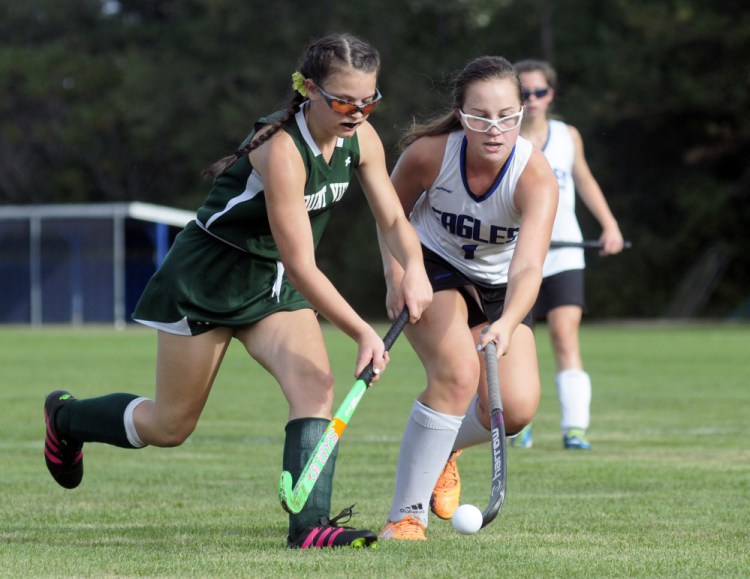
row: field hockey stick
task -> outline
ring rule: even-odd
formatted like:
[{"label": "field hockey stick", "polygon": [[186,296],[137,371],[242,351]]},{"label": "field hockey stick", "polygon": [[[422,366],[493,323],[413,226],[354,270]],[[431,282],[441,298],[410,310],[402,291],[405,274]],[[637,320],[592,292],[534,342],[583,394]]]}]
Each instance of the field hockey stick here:
[{"label": "field hockey stick", "polygon": [[482,514],[482,529],[495,519],[503,505],[505,499],[507,466],[506,457],[506,437],[499,381],[497,351],[495,343],[491,341],[484,347],[484,351],[490,411],[491,429],[492,483],[489,504]]},{"label": "field hockey stick", "polygon": [[[596,240],[585,240],[583,241],[552,241],[550,244],[550,248],[572,248],[595,249],[603,249],[603,242]],[[632,248],[632,243],[629,241],[624,241],[623,245],[623,249],[628,249]]]},{"label": "field hockey stick", "polygon": [[[295,486],[292,486],[292,474],[288,471],[282,471],[279,486],[279,499],[283,508],[289,513],[296,514],[302,510],[317,480],[365,392],[369,387],[374,375],[372,361],[360,374],[357,379],[326,428],[299,477]],[[394,322],[383,339],[386,352],[391,348],[410,318],[406,306]]]}]

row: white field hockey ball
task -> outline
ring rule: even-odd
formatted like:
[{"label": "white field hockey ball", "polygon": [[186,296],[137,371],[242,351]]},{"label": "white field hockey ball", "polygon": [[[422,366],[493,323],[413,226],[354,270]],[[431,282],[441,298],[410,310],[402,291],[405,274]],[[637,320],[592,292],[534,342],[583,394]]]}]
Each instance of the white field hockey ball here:
[{"label": "white field hockey ball", "polygon": [[458,507],[454,512],[452,518],[452,524],[457,531],[462,534],[473,534],[479,531],[481,528],[483,520],[482,512],[476,506],[469,504],[465,504]]}]

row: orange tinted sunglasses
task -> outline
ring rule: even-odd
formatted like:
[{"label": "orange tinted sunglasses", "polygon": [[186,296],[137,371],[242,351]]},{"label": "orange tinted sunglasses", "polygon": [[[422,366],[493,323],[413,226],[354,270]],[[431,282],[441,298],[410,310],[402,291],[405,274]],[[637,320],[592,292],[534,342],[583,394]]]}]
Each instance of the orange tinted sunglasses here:
[{"label": "orange tinted sunglasses", "polygon": [[352,102],[329,94],[318,85],[317,87],[325,101],[331,109],[338,113],[346,115],[351,115],[358,111],[364,115],[370,114],[379,106],[383,96],[377,88],[375,97],[370,101],[361,105]]}]

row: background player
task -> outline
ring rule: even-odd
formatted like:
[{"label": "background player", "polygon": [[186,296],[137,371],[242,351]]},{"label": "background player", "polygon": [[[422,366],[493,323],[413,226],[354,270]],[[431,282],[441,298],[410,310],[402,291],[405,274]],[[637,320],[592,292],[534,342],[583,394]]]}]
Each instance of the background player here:
[{"label": "background player", "polygon": [[[602,244],[601,255],[615,254],[623,250],[623,236],[602,192],[586,161],[581,135],[576,128],[559,120],[550,119],[550,112],[557,84],[557,72],[545,61],[523,60],[514,64],[521,81],[526,112],[521,127],[521,134],[544,152],[558,180],[560,195],[552,236],[552,241],[581,241],[583,237],[575,213],[576,197],[577,193],[603,229],[598,239]],[[583,365],[579,341],[579,329],[585,305],[584,294],[584,250],[579,248],[552,248],[544,263],[543,280],[537,301],[533,309],[534,319],[547,319],[556,368],[555,382],[561,410],[561,430],[564,449],[591,449],[586,433],[590,422],[591,380]],[[512,446],[530,447],[532,443],[531,424],[520,435],[511,441]]]}]

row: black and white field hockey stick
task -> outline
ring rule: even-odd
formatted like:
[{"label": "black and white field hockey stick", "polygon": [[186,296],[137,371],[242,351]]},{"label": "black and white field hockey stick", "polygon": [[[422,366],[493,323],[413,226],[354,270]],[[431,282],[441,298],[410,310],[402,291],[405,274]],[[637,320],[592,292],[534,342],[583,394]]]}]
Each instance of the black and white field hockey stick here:
[{"label": "black and white field hockey stick", "polygon": [[[603,249],[603,242],[596,240],[585,240],[583,241],[551,241],[550,246],[551,249],[560,248],[572,248],[595,249]],[[623,249],[628,249],[632,248],[632,243],[629,241],[624,241]]]},{"label": "black and white field hockey stick", "polygon": [[499,380],[497,350],[494,342],[489,342],[484,348],[484,352],[486,367],[486,374],[489,398],[491,429],[492,483],[489,503],[483,514],[482,528],[491,523],[498,514],[503,505],[505,499],[507,466],[506,457],[506,437]]},{"label": "black and white field hockey stick", "polygon": [[[372,361],[360,374],[346,397],[340,405],[321,437],[298,479],[296,485],[292,486],[292,474],[286,470],[282,472],[279,485],[279,499],[283,508],[288,512],[295,514],[300,512],[305,504],[324,467],[364,394],[369,387],[374,375]],[[394,322],[383,339],[386,351],[390,350],[409,320],[409,314],[406,306]]]}]

